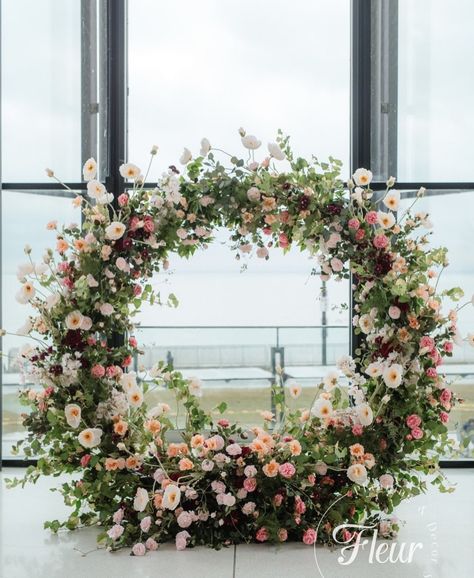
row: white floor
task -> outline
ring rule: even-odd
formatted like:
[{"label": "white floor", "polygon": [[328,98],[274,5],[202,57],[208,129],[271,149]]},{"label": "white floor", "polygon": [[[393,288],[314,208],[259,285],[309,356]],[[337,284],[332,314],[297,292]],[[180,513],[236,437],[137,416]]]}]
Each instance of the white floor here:
[{"label": "white floor", "polygon": [[396,514],[406,522],[396,544],[421,543],[410,564],[369,562],[369,547],[360,552],[356,560],[349,567],[338,564],[339,552],[318,547],[315,555],[313,548],[299,544],[285,544],[279,548],[263,545],[238,546],[216,552],[205,548],[198,548],[176,553],[172,545],[161,546],[158,551],[139,558],[130,557],[126,551],[111,554],[96,548],[95,540],[96,530],[89,529],[52,535],[42,529],[42,521],[61,517],[65,511],[60,495],[47,491],[57,480],[44,478],[35,486],[6,490],[2,479],[21,474],[19,469],[5,469],[1,472],[0,507],[0,577],[5,578],[113,578],[119,577],[202,578],[305,578],[309,577],[338,578],[380,578],[471,578],[474,574],[474,503],[473,492],[474,470],[447,470],[449,478],[458,485],[456,492],[448,495],[439,494],[434,490],[401,506]]}]

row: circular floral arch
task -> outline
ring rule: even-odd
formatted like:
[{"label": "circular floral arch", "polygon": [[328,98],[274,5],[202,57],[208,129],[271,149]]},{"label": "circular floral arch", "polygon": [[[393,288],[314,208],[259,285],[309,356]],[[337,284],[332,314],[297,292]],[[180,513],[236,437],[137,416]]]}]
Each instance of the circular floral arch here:
[{"label": "circular floral arch", "polygon": [[[437,369],[445,355],[450,356],[456,335],[456,309],[441,313],[442,296],[459,299],[459,290],[436,294],[436,269],[446,266],[446,250],[426,248],[427,238],[421,230],[429,225],[428,216],[400,210],[400,197],[391,178],[383,195],[372,196],[370,170],[358,169],[345,187],[339,177],[341,162],[331,158],[328,163],[294,157],[287,138],[280,134],[262,162],[254,159],[261,142],[241,130],[240,136],[249,158],[225,157],[204,138],[197,159],[186,148],[180,160],[185,175],[171,166],[152,191],[144,188],[141,170],[130,162],[120,168],[121,175],[130,182],[130,190],[115,199],[95,177],[96,165],[92,158],[83,166],[88,195],[73,201],[82,208],[83,226],[58,227],[54,221],[47,225],[56,235],[56,245],[38,262],[27,248],[28,262],[18,270],[22,285],[16,299],[35,308],[21,332],[36,339],[20,353],[30,380],[43,387],[23,390],[21,399],[32,410],[23,420],[29,436],[20,444],[26,457],[38,456],[38,467],[28,469],[27,478],[34,481],[41,474],[80,473],[80,480],[62,485],[62,493],[74,510],[66,522],[52,521],[45,525],[54,530],[99,522],[105,528],[100,537],[113,550],[128,544],[136,556],[157,548],[158,543],[174,539],[178,549],[202,543],[215,547],[239,542],[301,540],[306,543],[338,541],[341,524],[378,520],[403,500],[426,489],[421,473],[433,473],[438,467],[438,457],[449,448],[446,425],[454,398]],[[261,424],[250,431],[203,411],[199,404],[199,381],[188,380],[161,361],[142,382],[128,368],[139,350],[132,319],[144,302],[160,302],[148,279],[168,266],[169,253],[188,257],[211,240],[215,227],[228,228],[233,249],[242,255],[254,252],[259,258],[268,258],[268,248],[297,246],[315,256],[323,279],[354,277],[355,332],[365,334],[354,359],[345,356],[321,384],[315,385],[313,406],[292,411],[285,405],[285,387],[275,390],[279,418],[264,414]],[[178,442],[168,434],[175,428],[165,403],[148,408],[143,398],[150,383],[167,386],[186,407],[186,426]],[[293,384],[288,394],[297,399],[301,388]],[[384,520],[383,533],[388,536],[395,528]],[[433,482],[445,488],[439,471]],[[117,334],[128,334],[125,341],[116,340]]]}]

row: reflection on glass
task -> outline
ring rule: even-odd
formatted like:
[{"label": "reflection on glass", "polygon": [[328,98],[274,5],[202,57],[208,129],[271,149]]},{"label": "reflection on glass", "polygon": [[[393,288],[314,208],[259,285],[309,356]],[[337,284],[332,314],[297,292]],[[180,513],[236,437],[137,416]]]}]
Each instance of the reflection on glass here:
[{"label": "reflection on glass", "polygon": [[2,74],[2,182],[42,182],[46,180],[44,169],[52,165],[65,181],[76,181],[80,180],[81,158],[81,48],[80,42],[81,22],[81,3],[76,0],[4,0],[1,4]]},{"label": "reflection on glass", "polygon": [[[2,191],[2,325],[8,331],[14,333],[23,325],[27,317],[33,310],[28,306],[19,304],[14,298],[20,286],[16,275],[18,266],[28,261],[23,249],[28,243],[34,248],[31,256],[34,261],[41,261],[45,248],[55,246],[55,232],[46,230],[46,223],[53,219],[66,224],[80,221],[80,211],[72,207],[71,200],[72,196],[56,195],[45,193],[30,193]],[[2,426],[3,430],[2,445],[3,458],[9,458],[13,444],[21,438],[23,430],[20,415],[26,408],[20,405],[17,394],[20,383],[19,367],[17,357],[20,347],[29,341],[26,337],[7,335],[2,338],[2,381],[3,407]]]},{"label": "reflection on glass", "polygon": [[472,182],[474,178],[473,158],[474,154],[474,111],[472,105],[472,95],[474,87],[474,61],[470,56],[474,48],[472,25],[474,18],[474,3],[470,0],[452,0],[449,4],[449,26],[447,22],[447,3],[443,0],[399,0],[398,90],[398,179],[405,182],[414,181],[435,182],[451,181],[458,182]]}]

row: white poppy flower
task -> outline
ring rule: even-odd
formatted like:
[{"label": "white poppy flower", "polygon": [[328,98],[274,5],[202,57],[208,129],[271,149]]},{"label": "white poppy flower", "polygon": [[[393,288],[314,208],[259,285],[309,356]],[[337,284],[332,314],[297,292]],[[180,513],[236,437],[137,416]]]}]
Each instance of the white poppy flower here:
[{"label": "white poppy flower", "polygon": [[138,488],[135,495],[133,505],[134,510],[140,512],[144,511],[149,501],[149,495],[147,490],[143,488]]},{"label": "white poppy flower", "polygon": [[363,168],[358,168],[353,175],[353,179],[357,186],[365,186],[369,185],[372,180],[373,175],[371,171]]},{"label": "white poppy flower", "polygon": [[105,192],[104,194],[96,198],[96,203],[100,205],[105,205],[113,202],[114,197],[113,195],[114,194]]},{"label": "white poppy flower", "polygon": [[87,184],[87,189],[89,197],[94,198],[92,199],[97,199],[102,196],[107,192],[105,187],[103,184],[96,180],[90,180]]},{"label": "white poppy flower", "polygon": [[78,440],[81,445],[86,448],[92,448],[98,446],[100,443],[103,432],[100,428],[88,428],[80,432],[78,436]]},{"label": "white poppy flower", "polygon": [[124,235],[126,228],[124,224],[120,222],[113,222],[105,228],[105,235],[107,239],[112,240],[118,240]]},{"label": "white poppy flower", "polygon": [[140,168],[132,163],[125,163],[120,166],[119,171],[121,175],[124,179],[131,179],[135,180],[139,178],[141,172]]},{"label": "white poppy flower", "polygon": [[18,293],[16,295],[16,299],[18,303],[25,304],[31,301],[35,297],[36,291],[32,283],[26,281],[22,286]]},{"label": "white poppy flower", "polygon": [[22,336],[27,336],[31,331],[33,327],[33,325],[30,318],[28,318],[22,326],[17,330],[16,334]]},{"label": "white poppy flower", "polygon": [[65,323],[67,329],[72,330],[76,330],[80,329],[83,321],[83,315],[77,310],[71,312],[66,316]]},{"label": "white poppy flower", "polygon": [[394,213],[387,213],[380,211],[378,211],[377,218],[378,218],[378,222],[383,229],[390,229],[395,223],[395,218],[393,214]]},{"label": "white poppy flower", "polygon": [[125,391],[131,390],[137,387],[136,373],[134,371],[130,371],[132,372],[122,374],[121,378],[120,379],[120,383],[122,387]]},{"label": "white poppy flower", "polygon": [[127,393],[127,397],[128,401],[131,406],[136,408],[140,407],[143,403],[144,399],[141,389],[137,386],[129,389]]},{"label": "white poppy flower", "polygon": [[286,155],[285,154],[277,143],[268,143],[268,150],[271,156],[277,160],[278,160],[282,161],[286,159]]},{"label": "white poppy flower", "polygon": [[173,484],[169,484],[166,488],[163,495],[163,499],[162,504],[164,508],[171,510],[175,510],[178,505],[180,501],[181,491],[177,485]]},{"label": "white poppy flower", "polygon": [[326,375],[323,380],[324,385],[324,389],[329,392],[330,391],[335,387],[338,385],[339,373],[340,372],[335,371],[331,371],[326,374]]},{"label": "white poppy flower", "polygon": [[356,414],[360,422],[363,426],[367,426],[371,424],[373,420],[373,414],[372,410],[368,404],[364,403],[357,406],[356,409]]},{"label": "white poppy flower", "polygon": [[261,141],[260,141],[253,135],[246,135],[241,137],[241,141],[244,147],[250,150],[254,150],[258,149],[261,145]]},{"label": "white poppy flower", "polygon": [[361,464],[352,464],[347,470],[347,475],[350,480],[355,483],[362,485],[367,481],[367,471],[365,467]]},{"label": "white poppy flower", "polygon": [[400,199],[400,192],[398,191],[390,191],[385,197],[383,200],[384,205],[389,209],[393,211],[397,211],[399,209]]},{"label": "white poppy flower", "polygon": [[67,404],[64,410],[67,423],[70,427],[75,428],[79,427],[81,420],[81,407],[76,404]]},{"label": "white poppy flower", "polygon": [[397,364],[393,364],[390,366],[386,367],[383,373],[383,379],[388,388],[397,388],[401,384],[403,373],[403,369],[401,365]]},{"label": "white poppy flower", "polygon": [[46,308],[47,310],[51,310],[54,306],[58,304],[61,298],[60,294],[56,293],[47,297],[46,302]]},{"label": "white poppy flower", "polygon": [[85,181],[89,181],[93,179],[95,179],[97,171],[97,164],[95,160],[96,159],[90,158],[84,163],[83,168],[83,176]]},{"label": "white poppy flower", "polygon": [[331,417],[333,413],[333,407],[330,401],[323,398],[319,398],[314,404],[311,410],[312,415],[318,418],[322,419]]},{"label": "white poppy flower", "polygon": [[290,383],[289,386],[289,391],[290,395],[293,399],[297,399],[300,395],[302,391],[302,389],[301,385],[294,383]]},{"label": "white poppy flower", "polygon": [[373,378],[379,377],[383,372],[383,365],[377,362],[373,362],[369,364],[370,365],[366,368],[365,372],[367,375]]},{"label": "white poppy flower", "polygon": [[203,138],[201,141],[200,156],[206,157],[208,153],[209,153],[211,149],[211,145],[209,140],[207,138]]},{"label": "white poppy flower", "polygon": [[190,150],[188,148],[184,148],[183,152],[179,160],[179,162],[183,165],[185,165],[190,162],[192,158],[192,154]]}]

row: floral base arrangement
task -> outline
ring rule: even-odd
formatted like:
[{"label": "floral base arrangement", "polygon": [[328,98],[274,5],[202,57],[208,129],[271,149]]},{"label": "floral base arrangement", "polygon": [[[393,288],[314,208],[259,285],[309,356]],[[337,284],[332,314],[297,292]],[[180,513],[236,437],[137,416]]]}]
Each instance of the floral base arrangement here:
[{"label": "floral base arrangement", "polygon": [[[33,338],[20,352],[26,380],[34,385],[21,391],[21,401],[30,408],[23,421],[29,435],[15,448],[27,457],[38,456],[37,467],[29,467],[25,479],[11,481],[12,485],[36,480],[41,475],[75,474],[74,480],[61,486],[65,501],[73,510],[67,521],[45,523],[52,530],[97,524],[104,528],[98,539],[113,551],[127,545],[137,557],[172,539],[179,550],[202,543],[216,549],[234,543],[297,540],[307,544],[335,542],[341,525],[381,520],[382,535],[390,536],[397,527],[386,518],[401,501],[426,490],[426,473],[442,491],[451,491],[438,468],[439,457],[450,450],[446,424],[455,400],[439,367],[461,338],[455,324],[462,304],[445,309],[447,300],[460,301],[463,292],[458,288],[437,293],[437,278],[447,263],[446,249],[428,248],[429,215],[402,208],[393,177],[382,194],[372,193],[370,170],[358,169],[345,187],[339,176],[341,163],[331,157],[327,163],[295,157],[287,139],[280,133],[261,161],[254,157],[262,142],[241,129],[240,136],[249,158],[242,159],[213,148],[206,138],[196,159],[187,148],[180,159],[184,174],[172,165],[152,191],[143,187],[147,179],[133,163],[124,164],[119,171],[131,186],[116,199],[96,178],[96,163],[92,158],[83,166],[88,195],[78,195],[73,204],[82,209],[82,226],[48,223],[56,245],[38,260],[27,246],[28,262],[18,268],[21,287],[16,298],[34,309],[19,333]],[[352,277],[355,287],[354,325],[363,338],[354,358],[344,357],[315,389],[313,405],[291,411],[285,401],[302,393],[300,385],[279,380],[272,389],[277,413],[263,412],[261,424],[248,431],[224,418],[225,402],[209,414],[200,407],[201,384],[198,379],[187,380],[162,361],[145,376],[130,371],[132,360],[140,351],[134,332],[133,318],[144,302],[160,304],[164,301],[149,282],[154,274],[167,270],[172,253],[188,257],[208,244],[216,227],[227,227],[232,248],[242,260],[253,257],[268,259],[270,247],[298,246],[312,255],[323,279]],[[146,404],[147,391],[167,387],[186,411],[186,428],[178,430],[165,403]]]}]

